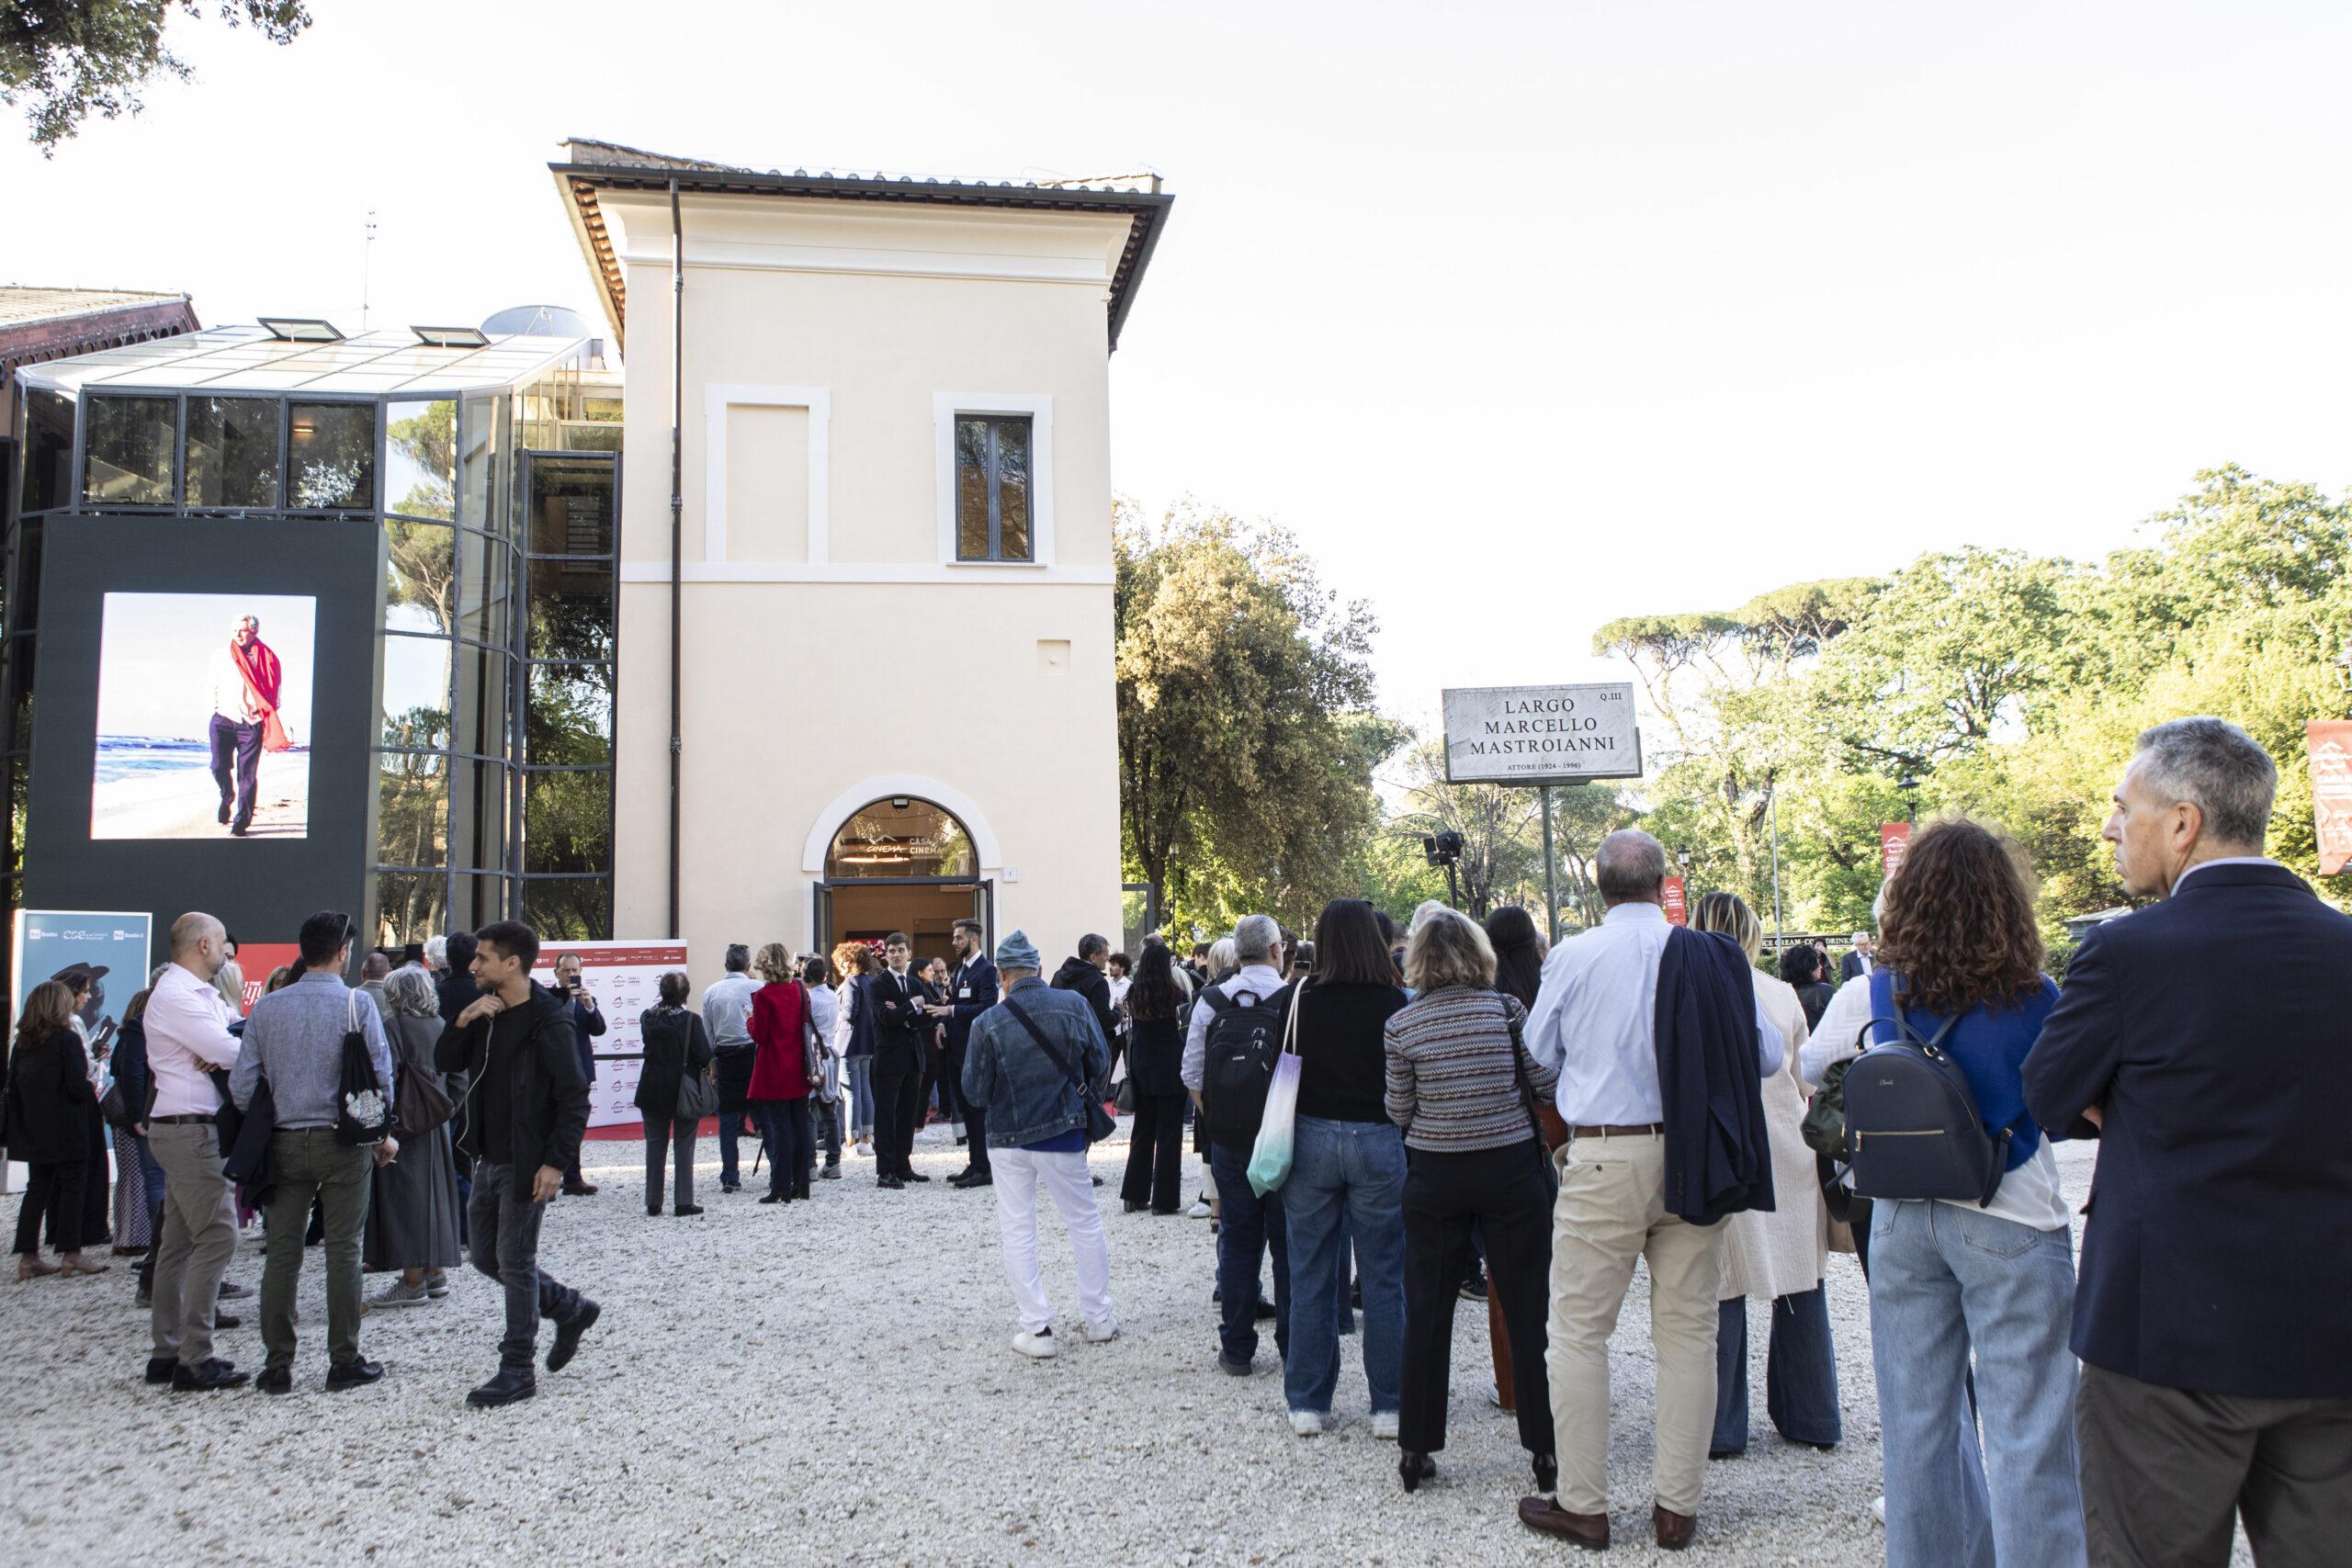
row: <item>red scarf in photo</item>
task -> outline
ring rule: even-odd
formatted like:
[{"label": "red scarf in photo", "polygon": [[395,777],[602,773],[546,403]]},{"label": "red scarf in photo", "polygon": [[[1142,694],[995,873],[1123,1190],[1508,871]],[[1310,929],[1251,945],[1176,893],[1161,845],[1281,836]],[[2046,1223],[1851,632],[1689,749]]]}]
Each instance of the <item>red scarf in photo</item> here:
[{"label": "red scarf in photo", "polygon": [[230,646],[231,656],[244,682],[250,705],[262,714],[264,750],[279,751],[290,749],[292,743],[277,714],[282,668],[277,655],[256,637],[249,649],[239,646],[232,637]]}]

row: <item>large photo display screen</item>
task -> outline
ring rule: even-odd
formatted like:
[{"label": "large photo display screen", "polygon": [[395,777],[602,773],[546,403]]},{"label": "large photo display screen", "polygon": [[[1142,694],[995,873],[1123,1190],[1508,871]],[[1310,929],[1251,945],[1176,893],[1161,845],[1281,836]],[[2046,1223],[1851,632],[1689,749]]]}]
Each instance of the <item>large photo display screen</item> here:
[{"label": "large photo display screen", "polygon": [[308,835],[316,600],[295,595],[108,592],[104,596],[100,639],[91,837],[95,840],[301,839]]}]

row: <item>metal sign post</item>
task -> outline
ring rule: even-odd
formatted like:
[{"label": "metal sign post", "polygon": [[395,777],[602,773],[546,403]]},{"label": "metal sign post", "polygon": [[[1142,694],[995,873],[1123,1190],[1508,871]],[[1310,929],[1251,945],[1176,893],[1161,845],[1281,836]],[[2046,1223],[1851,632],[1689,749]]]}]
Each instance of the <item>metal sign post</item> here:
[{"label": "metal sign post", "polygon": [[1547,784],[1539,786],[1542,812],[1547,908],[1547,924],[1548,941],[1555,946],[1559,939],[1558,902],[1551,786]]}]

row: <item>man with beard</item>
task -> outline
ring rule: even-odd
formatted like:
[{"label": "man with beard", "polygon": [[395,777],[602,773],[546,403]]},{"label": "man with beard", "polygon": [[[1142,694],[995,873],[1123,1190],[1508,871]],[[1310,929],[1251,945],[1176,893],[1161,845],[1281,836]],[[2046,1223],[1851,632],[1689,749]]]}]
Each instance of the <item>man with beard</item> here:
[{"label": "man with beard", "polygon": [[984,931],[978,919],[966,919],[955,922],[952,939],[959,960],[948,977],[945,1000],[929,1009],[930,1016],[943,1020],[946,1032],[945,1076],[964,1115],[968,1161],[967,1168],[950,1181],[952,1185],[966,1189],[990,1185],[994,1181],[986,1135],[986,1106],[971,1102],[963,1093],[964,1067],[973,1021],[1000,1000],[999,971],[984,953]]}]

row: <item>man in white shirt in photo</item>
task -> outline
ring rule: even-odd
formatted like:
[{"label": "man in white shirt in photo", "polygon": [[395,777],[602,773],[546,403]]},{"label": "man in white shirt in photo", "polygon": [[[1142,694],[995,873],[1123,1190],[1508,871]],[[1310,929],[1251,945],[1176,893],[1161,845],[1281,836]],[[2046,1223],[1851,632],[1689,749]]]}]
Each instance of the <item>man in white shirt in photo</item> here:
[{"label": "man in white shirt in photo", "polygon": [[222,1099],[209,1073],[233,1066],[241,1051],[229,1010],[211,982],[228,958],[225,928],[210,915],[190,911],[171,926],[171,961],[154,985],[142,1017],[154,1100],[147,1119],[149,1147],[166,1176],[164,1205],[156,1232],[151,1289],[153,1348],[145,1381],[179,1390],[209,1391],[240,1386],[251,1377],[211,1353],[216,1301],[236,1242],[235,1216],[216,1122]]}]

